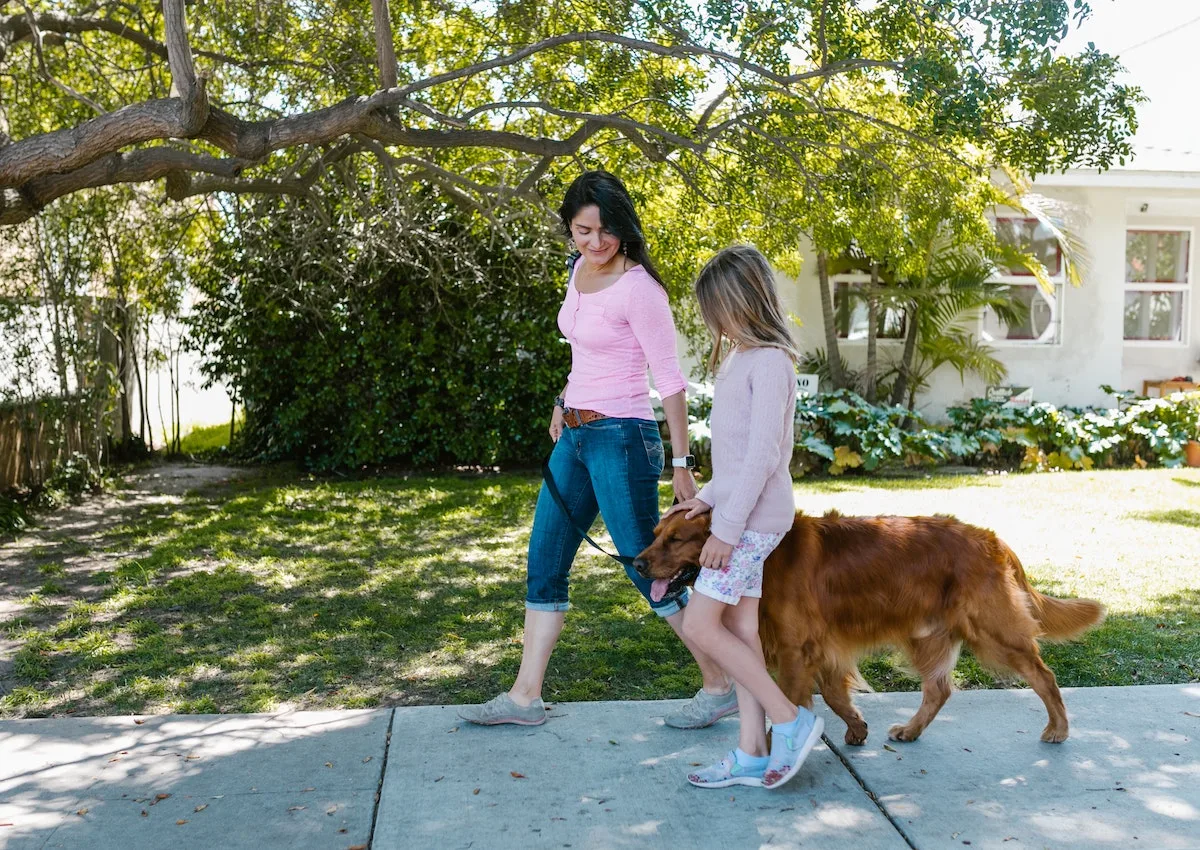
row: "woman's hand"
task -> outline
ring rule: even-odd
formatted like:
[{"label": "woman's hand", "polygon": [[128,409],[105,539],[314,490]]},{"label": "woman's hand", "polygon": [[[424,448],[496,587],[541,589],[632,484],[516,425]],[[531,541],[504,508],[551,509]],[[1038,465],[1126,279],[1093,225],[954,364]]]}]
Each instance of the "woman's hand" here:
[{"label": "woman's hand", "polygon": [[552,417],[549,428],[549,433],[553,442],[557,443],[562,433],[564,426],[563,418],[565,413],[561,407],[555,405],[553,409]]},{"label": "woman's hand", "polygon": [[710,535],[703,548],[699,557],[699,562],[702,567],[717,570],[725,568],[729,563],[734,546],[723,541],[714,535]]},{"label": "woman's hand", "polygon": [[664,519],[672,514],[684,511],[688,511],[684,519],[691,519],[712,509],[710,505],[703,501],[696,498],[690,498],[671,506],[663,516]]},{"label": "woman's hand", "polygon": [[695,480],[690,470],[682,467],[674,467],[673,472],[672,484],[675,497],[679,502],[685,502],[694,499],[698,491]]}]

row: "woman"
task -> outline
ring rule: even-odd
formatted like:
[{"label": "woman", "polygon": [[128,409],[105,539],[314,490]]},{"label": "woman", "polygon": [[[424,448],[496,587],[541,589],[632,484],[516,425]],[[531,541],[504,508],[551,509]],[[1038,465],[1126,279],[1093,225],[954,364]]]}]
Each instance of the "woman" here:
[{"label": "woman", "polygon": [[[664,286],[647,253],[641,224],[626,188],[615,176],[599,170],[580,175],[567,191],[560,212],[563,228],[580,255],[573,262],[566,296],[557,323],[572,347],[572,369],[562,396],[555,400],[549,430],[555,445],[548,465],[555,484],[572,515],[568,518],[543,485],[537,503],[528,556],[524,643],[520,670],[512,689],[481,705],[461,708],[461,718],[483,725],[539,725],[546,720],[541,694],[546,667],[562,629],[568,604],[568,573],[585,531],[600,513],[619,553],[634,557],[650,544],[659,518],[657,485],[664,463],[661,439],[650,405],[647,366],[653,375],[671,433],[674,495],[681,502],[695,497],[696,486],[689,469],[686,386],[675,349],[676,336]],[[639,591],[689,648],[700,667],[704,685],[691,701],[665,718],[669,726],[699,728],[737,710],[736,691],[719,666],[683,636],[683,609],[687,597],[650,601],[651,584],[627,565],[626,572]]]}]

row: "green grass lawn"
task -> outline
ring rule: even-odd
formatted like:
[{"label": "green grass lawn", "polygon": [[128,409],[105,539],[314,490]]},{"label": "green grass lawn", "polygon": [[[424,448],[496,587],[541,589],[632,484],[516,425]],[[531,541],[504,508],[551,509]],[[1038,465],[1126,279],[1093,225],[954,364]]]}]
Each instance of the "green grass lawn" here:
[{"label": "green grass lawn", "polygon": [[[25,610],[0,635],[19,646],[0,716],[269,710],[281,707],[320,708],[479,701],[509,685],[519,665],[524,586],[524,555],[538,480],[532,476],[416,477],[337,482],[279,476],[157,502],[129,521],[104,528],[88,540],[35,547],[27,557],[41,587],[24,597]],[[1048,593],[1097,597],[1110,608],[1107,623],[1075,644],[1045,646],[1045,656],[1064,686],[1197,681],[1200,667],[1200,470],[798,481],[797,502],[810,513],[834,507],[846,513],[949,513],[996,530],[1018,551],[1035,586]],[[572,608],[546,683],[547,700],[641,699],[689,696],[699,685],[698,673],[666,625],[653,616],[616,565],[601,556],[581,553],[573,573]],[[863,673],[879,689],[911,689],[917,684],[885,653],[864,660]],[[965,653],[955,675],[964,687],[998,684]],[[79,565],[92,556],[111,567],[81,577]]]},{"label": "green grass lawn", "polygon": [[[194,427],[181,439],[180,450],[184,455],[200,455],[212,452],[228,446],[230,433],[230,422],[216,425]],[[238,423],[240,427],[240,418]]]}]

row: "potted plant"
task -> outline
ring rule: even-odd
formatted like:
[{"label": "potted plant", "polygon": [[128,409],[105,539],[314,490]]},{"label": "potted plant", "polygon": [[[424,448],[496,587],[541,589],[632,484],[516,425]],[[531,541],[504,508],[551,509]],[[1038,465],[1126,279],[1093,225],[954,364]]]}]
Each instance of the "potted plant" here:
[{"label": "potted plant", "polygon": [[1185,445],[1185,464],[1190,467],[1200,467],[1200,391],[1187,394],[1185,403],[1190,413],[1192,439]]}]

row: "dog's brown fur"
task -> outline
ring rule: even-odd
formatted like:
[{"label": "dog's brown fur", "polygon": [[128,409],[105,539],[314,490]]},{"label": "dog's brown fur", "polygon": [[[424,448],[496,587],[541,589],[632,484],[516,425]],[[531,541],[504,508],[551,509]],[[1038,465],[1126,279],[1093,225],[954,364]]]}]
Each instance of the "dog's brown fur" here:
[{"label": "dog's brown fur", "polygon": [[[1063,600],[1043,595],[1030,586],[1018,557],[994,533],[947,517],[846,517],[833,512],[819,518],[797,514],[792,529],[765,562],[760,634],[768,665],[776,671],[780,687],[794,703],[811,707],[814,684],[818,684],[827,705],[847,723],[846,743],[860,746],[867,738],[867,725],[851,698],[850,689],[858,679],[857,662],[862,652],[887,644],[903,650],[922,679],[923,700],[910,722],[890,727],[890,739],[915,741],[951,695],[951,674],[964,641],[984,664],[1015,671],[1025,679],[1045,704],[1050,719],[1040,738],[1057,743],[1068,738],[1068,720],[1054,674],[1041,660],[1037,638],[1072,639],[1103,620],[1104,606],[1089,599]],[[646,578],[669,578],[695,565],[709,529],[708,513],[688,521],[681,511],[659,522],[655,540],[634,563]]]}]

